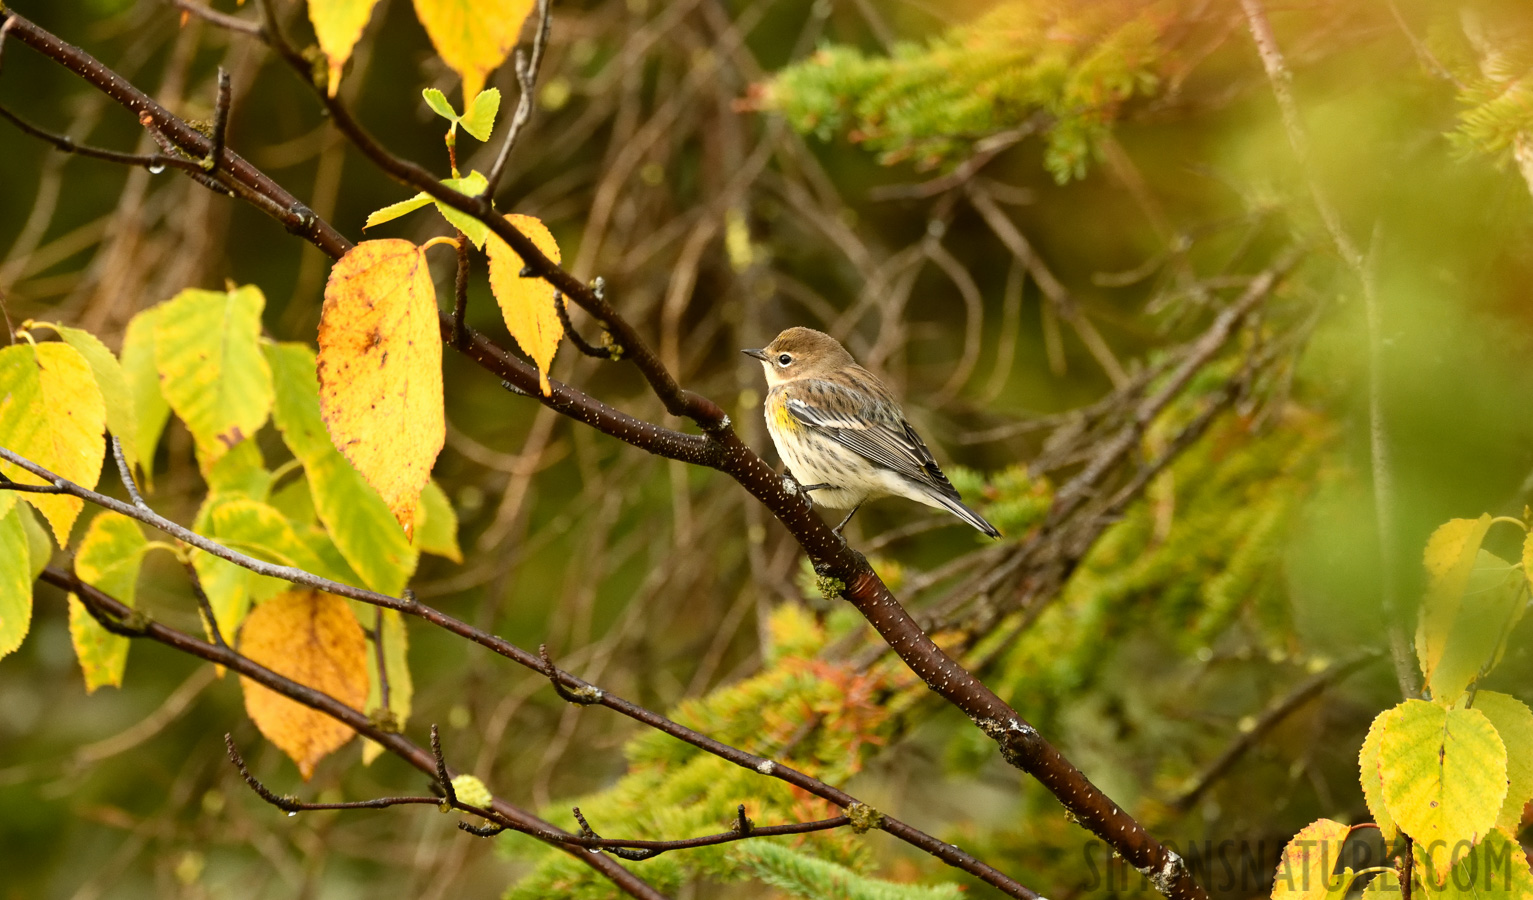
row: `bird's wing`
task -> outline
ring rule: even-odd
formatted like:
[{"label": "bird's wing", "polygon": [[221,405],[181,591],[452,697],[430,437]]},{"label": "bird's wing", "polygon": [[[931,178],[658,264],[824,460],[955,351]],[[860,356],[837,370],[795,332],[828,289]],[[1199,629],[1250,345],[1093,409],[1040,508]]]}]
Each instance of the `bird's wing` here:
[{"label": "bird's wing", "polygon": [[[795,420],[851,450],[873,463],[888,469],[955,499],[959,496],[939,467],[924,442],[898,411],[892,402],[850,391],[829,382],[817,381],[787,400],[787,409]],[[815,402],[835,396],[837,402],[830,404]]]}]

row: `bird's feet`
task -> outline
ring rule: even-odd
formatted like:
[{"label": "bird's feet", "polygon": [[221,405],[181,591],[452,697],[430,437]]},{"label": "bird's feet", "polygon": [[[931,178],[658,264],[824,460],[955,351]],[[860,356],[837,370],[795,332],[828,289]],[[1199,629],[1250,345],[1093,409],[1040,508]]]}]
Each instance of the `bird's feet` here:
[{"label": "bird's feet", "polygon": [[782,476],[783,489],[790,494],[799,494],[812,510],[814,503],[811,491],[829,488],[833,486],[825,482],[811,485],[801,485],[791,472],[785,472]]},{"label": "bird's feet", "polygon": [[846,540],[842,532],[844,528],[850,521],[860,507],[861,503],[857,503],[846,515],[832,530],[835,535],[840,538],[844,544]]}]

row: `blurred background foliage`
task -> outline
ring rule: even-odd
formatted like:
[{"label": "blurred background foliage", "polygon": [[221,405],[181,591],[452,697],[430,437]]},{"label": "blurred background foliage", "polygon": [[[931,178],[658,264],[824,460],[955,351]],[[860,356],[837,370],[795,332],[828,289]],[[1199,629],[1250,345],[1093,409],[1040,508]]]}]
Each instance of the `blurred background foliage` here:
[{"label": "blurred background foliage", "polygon": [[[547,221],[578,277],[598,276],[687,384],[727,403],[747,441],[766,452],[759,370],[736,353],[795,323],[830,329],[893,383],[956,482],[1008,535],[997,545],[909,503],[874,503],[848,531],[911,609],[1117,801],[1183,852],[1215,897],[1263,896],[1282,842],[1314,818],[1365,819],[1355,757],[1369,720],[1398,699],[1379,609],[1382,565],[1391,567],[1408,607],[1419,590],[1419,547],[1448,517],[1522,513],[1533,492],[1532,311],[1533,17],[1519,2],[1318,2],[1270,6],[1313,148],[1308,171],[1297,166],[1239,5],[1231,0],[964,0],[592,0],[558,4],[532,128],[518,146],[498,206]],[[449,440],[436,472],[461,518],[465,563],[426,559],[413,584],[422,599],[527,647],[546,641],[556,661],[587,679],[736,745],[785,760],[961,846],[1054,898],[1149,891],[959,715],[939,705],[802,566],[797,545],[726,478],[655,459],[553,415],[447,355]],[[0,669],[0,897],[611,897],[590,870],[519,835],[476,841],[428,809],[282,815],[248,792],[225,759],[220,736],[230,730],[268,785],[329,801],[422,791],[422,776],[387,756],[364,768],[352,747],[327,760],[307,786],[244,718],[235,682],[155,645],[132,648],[124,688],[86,695],[70,647],[63,599],[42,587],[32,636]],[[90,327],[115,347],[130,315],[189,286],[260,285],[273,338],[312,342],[328,260],[258,214],[179,178],[61,155],[8,127],[0,128],[0,286],[13,324],[31,316]],[[450,759],[566,828],[577,803],[605,836],[672,838],[726,829],[739,802],[759,824],[828,816],[824,804],[599,710],[565,706],[541,679],[411,622],[415,733],[440,722]],[[407,195],[343,144],[293,77],[258,47],[153,0],[17,0],[15,9],[89,51],[187,118],[208,119],[218,65],[235,76],[231,145],[356,240],[366,213]],[[833,833],[669,854],[631,867],[676,897],[811,896],[834,880],[847,897],[989,896],[988,889],[877,834]],[[419,99],[421,87],[456,88],[402,0],[383,0],[341,91],[395,151],[446,170],[439,125]],[[1050,506],[1224,310],[1290,247],[1300,255],[1278,290],[1154,417],[1078,517],[1056,522]],[[148,147],[132,117],[13,41],[0,80],[0,104],[98,146]],[[1368,336],[1358,279],[1340,260],[1311,200],[1314,180],[1376,272],[1382,319],[1381,393],[1401,537],[1381,561],[1370,485]],[[153,501],[188,522],[205,492],[185,430],[174,424],[160,452]],[[636,415],[664,418],[631,370],[563,354],[554,374]],[[182,576],[156,559],[139,590],[140,604],[169,623],[196,627]],[[1527,620],[1488,686],[1530,699]],[[507,341],[479,270],[471,290],[473,325]],[[421,240],[445,229],[422,215],[375,230]],[[464,138],[465,170],[488,161]],[[304,36],[296,4],[277,2]],[[490,81],[514,96],[511,72]]]}]

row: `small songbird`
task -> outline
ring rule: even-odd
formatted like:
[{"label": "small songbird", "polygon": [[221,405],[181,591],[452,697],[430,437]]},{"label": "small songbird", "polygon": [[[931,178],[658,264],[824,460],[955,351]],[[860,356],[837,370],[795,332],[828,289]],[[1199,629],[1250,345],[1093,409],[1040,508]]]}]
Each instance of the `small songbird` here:
[{"label": "small songbird", "polygon": [[947,510],[991,537],[1001,537],[992,525],[961,502],[960,495],[940,469],[923,440],[908,423],[892,394],[873,374],[861,367],[833,337],[806,327],[785,329],[767,347],[741,351],[762,362],[769,388],[763,410],[774,445],[802,491],[810,492],[814,502],[835,509],[851,509],[835,530],[837,535],[864,501],[878,496],[897,495]]}]

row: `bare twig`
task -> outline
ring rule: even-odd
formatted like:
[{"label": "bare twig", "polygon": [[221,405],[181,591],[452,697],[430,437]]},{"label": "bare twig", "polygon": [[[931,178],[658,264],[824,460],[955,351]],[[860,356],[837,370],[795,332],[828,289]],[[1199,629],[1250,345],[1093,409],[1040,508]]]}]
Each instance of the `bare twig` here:
[{"label": "bare twig", "polygon": [[503,175],[513,147],[530,117],[535,99],[535,90],[551,26],[551,0],[538,0],[538,23],[530,58],[524,58],[519,49],[515,56],[515,71],[520,91],[518,103],[497,156],[486,178],[486,187],[481,196],[492,200]]},{"label": "bare twig", "polygon": [[200,165],[210,175],[216,173],[225,147],[232,96],[231,78],[228,72],[220,66],[217,76],[217,91],[215,105],[215,113],[210,137],[211,143],[207,153]]},{"label": "bare twig", "polygon": [[1379,540],[1381,600],[1397,681],[1404,697],[1417,696],[1421,686],[1401,610],[1394,569],[1398,546],[1396,542],[1393,480],[1382,402],[1382,341],[1379,304],[1373,269],[1373,252],[1365,257],[1344,227],[1340,216],[1312,169],[1308,136],[1292,91],[1293,79],[1260,0],[1241,0],[1246,19],[1280,110],[1285,130],[1318,212],[1339,255],[1359,280],[1363,296],[1369,332],[1369,388],[1370,448],[1375,514]]},{"label": "bare twig", "polygon": [[148,511],[149,507],[143,499],[138,489],[130,467],[126,459],[120,440],[116,435],[111,435],[110,442],[112,452],[119,471],[119,475],[134,506],[141,510]]},{"label": "bare twig", "polygon": [[189,0],[166,0],[169,4],[183,11],[183,13],[197,16],[219,27],[235,32],[257,37],[261,36],[261,26],[254,21],[220,12],[208,6]]}]

